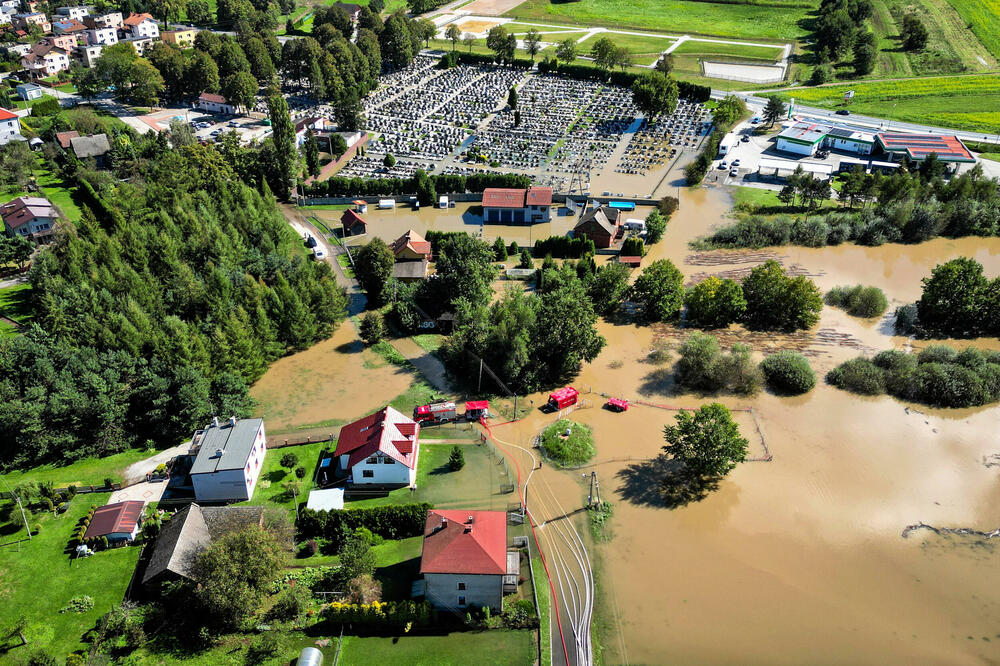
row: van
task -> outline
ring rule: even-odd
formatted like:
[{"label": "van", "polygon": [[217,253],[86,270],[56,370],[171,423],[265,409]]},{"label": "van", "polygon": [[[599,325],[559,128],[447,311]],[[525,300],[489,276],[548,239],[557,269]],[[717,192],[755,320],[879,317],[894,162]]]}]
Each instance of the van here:
[{"label": "van", "polygon": [[379,199],[377,206],[378,209],[393,209],[395,206],[395,200],[391,199]]}]

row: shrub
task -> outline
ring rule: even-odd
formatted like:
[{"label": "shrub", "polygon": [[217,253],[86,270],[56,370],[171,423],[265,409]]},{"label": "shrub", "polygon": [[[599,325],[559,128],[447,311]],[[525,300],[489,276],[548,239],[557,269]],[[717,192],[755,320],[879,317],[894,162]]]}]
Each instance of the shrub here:
[{"label": "shrub", "polygon": [[515,595],[511,595],[504,600],[504,607],[502,615],[502,620],[505,627],[512,629],[530,628],[535,626],[537,621],[534,605],[529,599],[517,599]]},{"label": "shrub", "polygon": [[855,358],[841,364],[830,371],[826,376],[826,380],[831,384],[841,389],[864,395],[877,395],[885,392],[885,383],[882,371],[871,360],[864,358]]},{"label": "shrub", "polygon": [[807,360],[802,354],[792,351],[782,351],[765,358],[760,364],[760,368],[767,383],[775,393],[797,395],[805,393],[813,389],[816,382],[816,376]]},{"label": "shrub", "polygon": [[51,499],[47,497],[43,497],[41,501],[42,508],[47,511],[53,511],[54,505]]},{"label": "shrub", "polygon": [[896,334],[905,335],[909,335],[915,332],[918,326],[918,312],[916,304],[912,303],[901,306],[896,309],[894,326]]},{"label": "shrub", "polygon": [[687,309],[687,321],[692,325],[707,328],[720,328],[740,320],[747,308],[741,285],[730,279],[721,280],[717,277],[711,276],[694,286],[686,292],[684,302]]},{"label": "shrub", "polygon": [[33,652],[26,662],[25,662],[27,666],[57,666],[57,660],[43,649],[39,648]]},{"label": "shrub", "polygon": [[36,523],[33,527],[32,532],[33,535],[38,535],[40,532],[42,528],[40,523]]},{"label": "shrub", "polygon": [[67,488],[67,495],[69,499],[72,499],[77,493],[77,486],[73,485],[69,485]]},{"label": "shrub", "polygon": [[359,604],[370,604],[381,601],[382,591],[382,586],[380,582],[368,574],[363,574],[349,580],[347,586],[347,597],[352,603]]},{"label": "shrub", "polygon": [[294,586],[288,588],[281,593],[268,613],[268,617],[280,621],[293,621],[300,617],[306,610],[310,597],[309,593],[303,586]]},{"label": "shrub", "polygon": [[852,287],[838,286],[826,293],[824,300],[828,305],[843,308],[851,315],[858,317],[871,318],[881,316],[888,307],[888,302],[882,289],[872,286],[857,285]]},{"label": "shrub", "polygon": [[686,336],[679,349],[680,357],[677,364],[677,382],[688,389],[710,391],[718,390],[711,370],[713,365],[720,354],[720,349],[716,338],[712,335],[696,332]]},{"label": "shrub", "polygon": [[304,479],[307,473],[306,467],[302,466],[297,466],[294,471],[295,476],[300,479]]},{"label": "shrub", "polygon": [[451,449],[449,457],[449,468],[453,471],[457,471],[461,469],[465,466],[465,462],[464,451],[457,445]]},{"label": "shrub", "polygon": [[318,512],[306,509],[301,512],[297,525],[301,535],[305,537],[321,536],[329,540],[334,549],[338,550],[344,539],[344,535],[352,532],[359,527],[365,527],[374,534],[387,539],[399,539],[422,535],[428,510],[433,506],[425,503],[391,505],[333,512]]},{"label": "shrub", "polygon": [[110,488],[114,486],[115,485],[115,481],[113,477],[105,477],[104,482],[104,486],[108,488]]},{"label": "shrub", "polygon": [[956,350],[946,345],[930,345],[919,353],[917,357],[918,363],[951,363],[955,361],[958,355]]},{"label": "shrub", "polygon": [[332,624],[351,624],[361,626],[403,628],[411,623],[422,627],[430,623],[431,615],[431,606],[427,601],[418,603],[413,601],[385,602],[376,601],[370,604],[357,604],[334,602],[324,607],[322,613],[325,620]]},{"label": "shrub", "polygon": [[711,371],[712,379],[718,389],[744,395],[752,395],[758,393],[763,382],[763,374],[757,365],[753,363],[751,349],[746,345],[735,343],[729,353],[720,355],[713,364]]},{"label": "shrub", "polygon": [[645,248],[642,239],[635,237],[629,237],[624,241],[620,251],[620,256],[637,256],[642,257],[645,253]]},{"label": "shrub", "polygon": [[520,252],[519,268],[524,269],[529,269],[534,267],[534,264],[530,250],[525,249]]},{"label": "shrub", "polygon": [[373,345],[382,340],[385,336],[387,331],[383,314],[379,311],[373,310],[365,313],[361,320],[360,327],[360,335],[366,344]]},{"label": "shrub", "polygon": [[65,666],[85,666],[86,660],[84,656],[79,653],[74,652],[67,655],[65,662]]},{"label": "shrub", "polygon": [[317,553],[318,549],[318,545],[316,541],[312,539],[309,539],[302,548],[300,552],[304,557],[312,557]]},{"label": "shrub", "polygon": [[287,469],[292,469],[297,465],[298,461],[298,456],[293,452],[287,452],[282,455],[279,461],[281,466]]},{"label": "shrub", "polygon": [[563,467],[570,467],[582,465],[589,461],[596,453],[591,430],[588,426],[565,419],[561,419],[543,430],[540,439],[540,443],[548,457]]},{"label": "shrub", "polygon": [[58,100],[54,97],[46,97],[32,105],[30,115],[34,117],[47,116],[51,116],[60,113],[61,107]]},{"label": "shrub", "polygon": [[278,637],[273,633],[266,633],[257,637],[251,644],[247,651],[246,659],[246,663],[253,666],[263,663],[278,655],[279,649],[279,644]]},{"label": "shrub", "polygon": [[93,598],[88,595],[83,595],[72,598],[66,606],[60,609],[60,613],[72,612],[81,613],[87,612],[93,609],[94,605]]}]

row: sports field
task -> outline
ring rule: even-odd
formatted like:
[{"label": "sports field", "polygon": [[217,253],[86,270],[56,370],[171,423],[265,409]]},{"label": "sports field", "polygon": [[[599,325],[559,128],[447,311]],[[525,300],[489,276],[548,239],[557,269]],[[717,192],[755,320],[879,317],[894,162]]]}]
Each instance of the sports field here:
[{"label": "sports field", "polygon": [[853,112],[884,117],[891,119],[995,134],[1000,126],[1000,75],[983,76],[931,77],[895,81],[860,83],[789,90],[779,94],[785,99],[792,97],[802,104],[830,108],[842,106],[844,91],[855,90],[854,102],[849,106]]},{"label": "sports field", "polygon": [[633,54],[658,54],[665,50],[675,41],[671,38],[654,36],[625,34],[617,32],[602,32],[594,34],[577,45],[581,54],[589,51],[598,40],[604,38],[608,39],[618,46],[623,47]]},{"label": "sports field", "polygon": [[972,31],[982,42],[994,57],[1000,58],[1000,0],[949,0],[951,4],[964,21],[966,25],[970,26]]},{"label": "sports field", "polygon": [[808,18],[810,10],[801,2],[793,3],[774,2],[771,6],[765,6],[684,0],[582,0],[578,2],[553,4],[548,0],[528,0],[507,12],[505,16],[532,21],[664,31],[674,33],[713,35],[745,39],[792,40],[805,38],[808,34],[802,24]]}]

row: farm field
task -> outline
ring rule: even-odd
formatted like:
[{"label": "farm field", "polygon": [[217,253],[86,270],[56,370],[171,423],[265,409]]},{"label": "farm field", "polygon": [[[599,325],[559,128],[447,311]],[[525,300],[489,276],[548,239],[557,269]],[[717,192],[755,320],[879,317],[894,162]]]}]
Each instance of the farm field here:
[{"label": "farm field", "polygon": [[805,38],[808,32],[799,24],[807,18],[810,10],[792,3],[783,4],[779,7],[705,2],[690,0],[585,0],[573,3],[553,4],[546,0],[527,0],[520,5],[506,13],[505,16],[524,20],[553,23],[570,23],[589,26],[600,26],[720,36],[748,39],[794,40]]},{"label": "farm field", "polygon": [[966,24],[970,25],[972,31],[982,42],[994,57],[1000,59],[1000,2],[996,0],[948,0]]},{"label": "farm field", "polygon": [[841,107],[844,91],[855,90],[855,97],[851,108],[852,112],[881,116],[896,120],[936,125],[958,129],[995,133],[1000,125],[1000,77],[985,75],[957,77],[932,77],[868,83],[862,82],[840,85],[782,91],[780,95],[786,100],[792,97],[803,104],[828,108]]}]

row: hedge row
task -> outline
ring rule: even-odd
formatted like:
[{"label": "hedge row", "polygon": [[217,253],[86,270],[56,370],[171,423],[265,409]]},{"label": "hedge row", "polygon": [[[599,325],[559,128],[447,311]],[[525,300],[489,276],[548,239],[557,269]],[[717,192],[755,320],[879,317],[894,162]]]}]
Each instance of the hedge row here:
[{"label": "hedge row", "polygon": [[536,242],[532,251],[534,257],[544,257],[550,255],[554,258],[577,259],[588,254],[594,254],[596,250],[594,242],[588,238],[570,238],[566,236],[551,236],[545,239]]},{"label": "hedge row", "polygon": [[388,627],[403,628],[411,623],[421,627],[429,625],[432,617],[431,605],[426,601],[418,603],[413,601],[387,602],[376,602],[369,604],[355,604],[334,602],[322,608],[321,615],[328,623],[363,625],[370,627]]},{"label": "hedge row", "polygon": [[305,509],[300,514],[297,525],[301,538],[324,537],[338,544],[344,535],[362,527],[381,537],[394,540],[422,535],[428,511],[433,507],[427,503],[414,503],[338,511],[321,512]]},{"label": "hedge row", "polygon": [[[456,51],[457,61],[460,64],[473,65],[491,65],[497,63],[494,55],[464,52],[464,53]],[[525,58],[516,58],[506,65],[516,69],[531,69],[534,64],[532,60]]]},{"label": "hedge row", "polygon": [[[334,176],[324,181],[316,182],[303,188],[306,196],[319,197],[369,196],[417,194],[416,178],[400,178],[370,179],[358,177],[350,178]],[[517,174],[489,173],[486,172],[467,176],[443,174],[429,176],[438,194],[453,194],[469,192],[480,192],[489,187],[512,188],[528,188],[531,183],[529,176]]]}]

